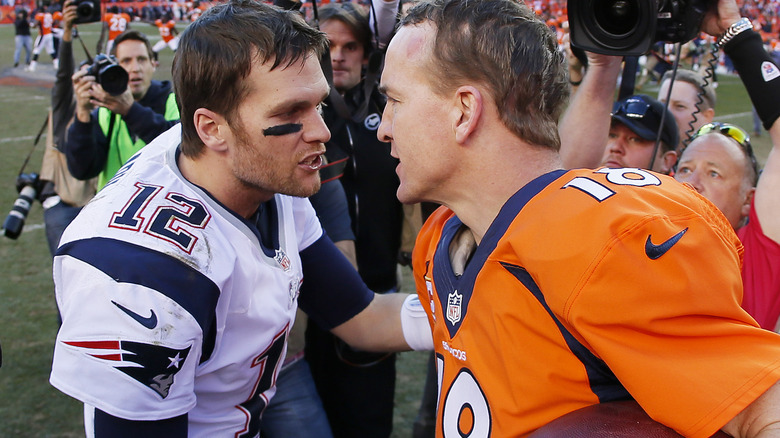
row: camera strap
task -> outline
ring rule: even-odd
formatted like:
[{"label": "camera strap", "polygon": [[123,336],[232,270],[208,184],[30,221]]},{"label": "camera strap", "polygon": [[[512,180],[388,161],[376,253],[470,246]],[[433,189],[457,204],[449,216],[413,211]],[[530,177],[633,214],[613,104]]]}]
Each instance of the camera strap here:
[{"label": "camera strap", "polygon": [[35,138],[33,145],[23,163],[19,173],[20,174],[24,173],[24,170],[30,159],[43,133],[46,129],[48,125],[49,118],[49,114],[47,110],[47,114],[41,127],[38,133]]},{"label": "camera strap", "polygon": [[624,65],[618,99],[621,100],[634,94],[636,76],[638,69],[638,57],[634,56],[626,56],[624,59]]}]

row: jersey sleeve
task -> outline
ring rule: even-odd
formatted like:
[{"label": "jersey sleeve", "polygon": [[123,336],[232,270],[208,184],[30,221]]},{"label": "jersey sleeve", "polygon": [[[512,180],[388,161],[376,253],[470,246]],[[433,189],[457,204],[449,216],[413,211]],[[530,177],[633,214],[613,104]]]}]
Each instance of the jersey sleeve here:
[{"label": "jersey sleeve", "polygon": [[190,266],[173,257],[141,246],[106,238],[91,238],[62,244],[53,260],[57,302],[63,321],[56,340],[51,377],[52,385],[69,395],[110,415],[129,420],[159,420],[183,415],[195,406],[194,382],[196,367],[203,356],[202,347],[204,333],[209,333],[214,325],[214,308],[220,292],[215,284]]},{"label": "jersey sleeve", "polygon": [[[673,427],[684,436],[710,436],[780,378],[780,351],[775,333],[758,329],[753,319],[740,307],[742,292],[740,272],[741,245],[730,227],[710,204],[700,209],[711,212],[711,218],[686,209],[675,215],[649,215],[623,223],[619,211],[610,224],[614,233],[589,265],[565,303],[561,303],[565,322],[587,347],[601,357],[632,395],[654,419]],[[736,357],[751,357],[751,360],[735,360]],[[666,211],[676,211],[671,205]]]},{"label": "jersey sleeve", "polygon": [[331,329],[350,319],[367,307],[374,298],[374,294],[364,283],[358,273],[346,258],[336,247],[327,236],[323,235],[320,239],[301,252],[304,278],[299,299],[299,307],[323,329]]},{"label": "jersey sleeve", "polygon": [[305,198],[292,198],[293,215],[295,222],[296,234],[299,239],[298,245],[301,251],[304,250],[319,239],[323,234],[322,228],[316,213],[309,200]]}]

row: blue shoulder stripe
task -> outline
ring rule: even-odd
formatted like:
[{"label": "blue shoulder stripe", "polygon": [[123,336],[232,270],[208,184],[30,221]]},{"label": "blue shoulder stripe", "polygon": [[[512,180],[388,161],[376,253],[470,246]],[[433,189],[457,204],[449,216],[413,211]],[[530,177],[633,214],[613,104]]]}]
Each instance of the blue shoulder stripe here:
[{"label": "blue shoulder stripe", "polygon": [[547,303],[543,293],[528,272],[522,267],[502,262],[501,265],[523,284],[533,295],[545,309],[558,328],[570,350],[582,363],[587,373],[592,391],[602,403],[612,401],[633,399],[606,363],[595,355],[581,343],[574,336],[560,321],[555,315]]},{"label": "blue shoulder stripe", "polygon": [[151,249],[127,242],[108,238],[96,237],[87,239],[73,241],[59,247],[55,256],[70,256],[89,264],[112,278],[118,283],[128,283],[140,285],[154,290],[166,296],[180,305],[195,318],[204,334],[203,355],[200,362],[207,360],[212,351],[216,333],[215,311],[220,292],[219,287],[209,278],[189,265],[173,257]]}]

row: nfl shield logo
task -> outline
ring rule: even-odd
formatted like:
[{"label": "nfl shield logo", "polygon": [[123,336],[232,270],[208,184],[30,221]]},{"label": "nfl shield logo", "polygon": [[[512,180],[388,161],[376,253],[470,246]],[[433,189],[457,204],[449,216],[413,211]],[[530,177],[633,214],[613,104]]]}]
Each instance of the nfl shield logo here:
[{"label": "nfl shield logo", "polygon": [[462,295],[458,294],[457,290],[452,293],[448,294],[447,307],[446,317],[453,325],[458,323],[461,318],[461,311]]},{"label": "nfl shield logo", "polygon": [[284,271],[289,271],[291,264],[290,260],[282,249],[277,249],[276,252],[275,257],[274,257],[278,264],[282,267]]}]

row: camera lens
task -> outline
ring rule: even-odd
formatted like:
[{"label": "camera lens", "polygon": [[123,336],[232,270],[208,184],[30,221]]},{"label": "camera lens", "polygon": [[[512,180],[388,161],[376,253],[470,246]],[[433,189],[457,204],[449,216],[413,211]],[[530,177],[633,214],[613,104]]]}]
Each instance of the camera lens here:
[{"label": "camera lens", "polygon": [[18,238],[22,231],[23,226],[33,202],[37,194],[36,190],[31,186],[25,186],[21,191],[19,196],[15,202],[13,208],[3,223],[4,233],[8,238],[14,239]]},{"label": "camera lens", "polygon": [[106,92],[112,95],[121,95],[127,88],[129,77],[125,69],[117,64],[111,64],[102,68],[99,73],[99,82]]},{"label": "camera lens", "polygon": [[639,9],[636,0],[596,0],[594,3],[594,17],[595,23],[606,33],[616,37],[624,36],[636,30],[639,17]]},{"label": "camera lens", "polygon": [[89,17],[93,15],[94,9],[94,5],[91,1],[86,1],[78,4],[77,9],[77,15],[81,17]]}]

